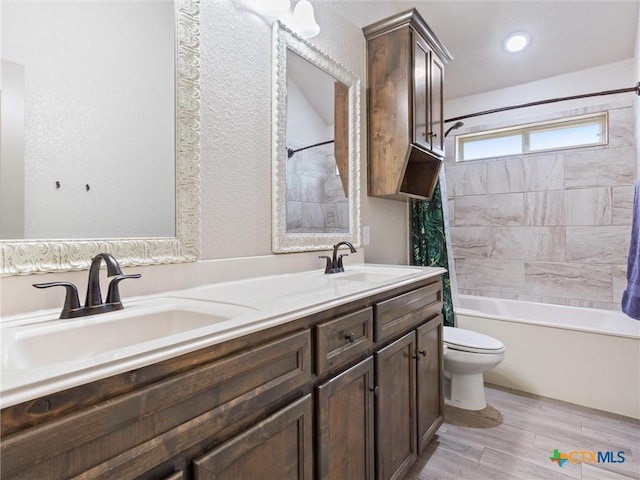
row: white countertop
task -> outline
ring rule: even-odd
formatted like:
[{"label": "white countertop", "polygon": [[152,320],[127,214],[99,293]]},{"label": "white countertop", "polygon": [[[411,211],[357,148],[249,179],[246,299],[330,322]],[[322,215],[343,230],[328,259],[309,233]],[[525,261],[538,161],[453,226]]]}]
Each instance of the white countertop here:
[{"label": "white countertop", "polygon": [[322,270],[269,276],[214,284],[153,296],[124,299],[125,310],[75,319],[59,320],[60,308],[4,318],[1,325],[2,367],[0,381],[0,404],[2,408],[165,360],[235,338],[301,318],[334,307],[444,273],[443,268],[362,264],[345,267],[344,273],[325,275]]}]

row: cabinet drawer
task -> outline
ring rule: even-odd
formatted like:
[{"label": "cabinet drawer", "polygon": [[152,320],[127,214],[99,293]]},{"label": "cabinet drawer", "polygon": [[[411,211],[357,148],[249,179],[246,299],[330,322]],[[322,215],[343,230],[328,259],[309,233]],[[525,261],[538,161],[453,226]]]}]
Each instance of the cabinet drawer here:
[{"label": "cabinet drawer", "polygon": [[367,350],[373,344],[373,309],[370,307],[363,310],[331,320],[316,326],[316,373],[320,375],[334,367],[345,364]]},{"label": "cabinet drawer", "polygon": [[374,337],[375,341],[383,340],[405,331],[431,316],[437,315],[442,307],[442,292],[441,281],[407,293],[375,305],[375,324]]},{"label": "cabinet drawer", "polygon": [[199,480],[219,480],[258,479],[269,480],[280,479],[311,480],[313,473],[313,454],[312,423],[313,407],[311,395],[308,395],[263,420],[253,427],[219,446],[214,450],[193,462],[195,478]]}]

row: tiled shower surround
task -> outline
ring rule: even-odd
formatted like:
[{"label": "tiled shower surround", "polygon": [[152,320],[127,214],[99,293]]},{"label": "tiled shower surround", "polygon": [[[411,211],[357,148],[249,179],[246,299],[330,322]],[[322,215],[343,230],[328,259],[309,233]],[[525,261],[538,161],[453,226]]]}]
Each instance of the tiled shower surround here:
[{"label": "tiled shower surround", "polygon": [[[635,176],[634,114],[631,104],[613,105],[562,112],[557,115],[531,119],[532,122],[605,110],[609,110],[609,144],[604,146],[570,149],[540,154],[531,154],[459,163],[454,162],[454,141],[448,138],[445,172],[447,184],[452,247],[460,293],[619,310],[622,293],[626,285],[626,266],[631,229],[631,218]],[[466,133],[504,127],[509,125],[484,125],[457,132]]]},{"label": "tiled shower surround", "polygon": [[[295,153],[292,157],[287,159],[287,206],[286,210],[287,232],[292,233],[349,233],[349,209],[348,200],[344,192],[341,180],[336,171],[336,164],[332,148],[324,148],[316,147]],[[293,149],[301,148],[292,145]]]}]

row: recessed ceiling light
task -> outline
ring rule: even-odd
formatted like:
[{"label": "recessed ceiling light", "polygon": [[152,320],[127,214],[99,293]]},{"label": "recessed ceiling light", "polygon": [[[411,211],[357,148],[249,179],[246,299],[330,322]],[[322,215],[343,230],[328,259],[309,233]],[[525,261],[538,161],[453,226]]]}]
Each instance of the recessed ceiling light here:
[{"label": "recessed ceiling light", "polygon": [[529,35],[523,32],[518,32],[510,35],[506,38],[503,44],[505,50],[511,53],[515,53],[519,52],[523,50],[528,46],[529,42]]}]

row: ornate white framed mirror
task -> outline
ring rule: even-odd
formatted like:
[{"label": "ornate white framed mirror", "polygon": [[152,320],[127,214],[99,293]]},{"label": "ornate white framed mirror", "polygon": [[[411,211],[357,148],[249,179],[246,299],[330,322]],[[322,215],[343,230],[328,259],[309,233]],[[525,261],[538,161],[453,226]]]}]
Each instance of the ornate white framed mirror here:
[{"label": "ornate white framed mirror", "polygon": [[273,169],[272,192],[272,243],[274,253],[298,252],[329,249],[343,239],[360,246],[360,79],[335,60],[279,22],[275,22],[273,28],[273,86],[272,161]]},{"label": "ornate white framed mirror", "polygon": [[[0,160],[0,274],[25,274],[86,269],[95,253],[111,252],[123,266],[197,261],[200,250],[200,137],[199,0],[172,0],[113,2],[107,0],[92,2],[10,2],[3,7],[2,150]],[[60,52],[57,58],[44,52]]]}]

